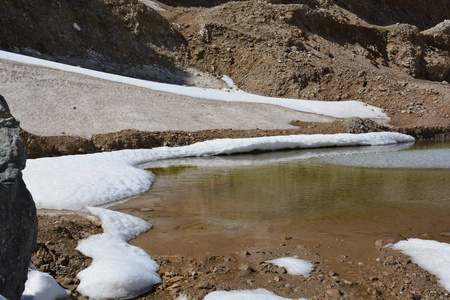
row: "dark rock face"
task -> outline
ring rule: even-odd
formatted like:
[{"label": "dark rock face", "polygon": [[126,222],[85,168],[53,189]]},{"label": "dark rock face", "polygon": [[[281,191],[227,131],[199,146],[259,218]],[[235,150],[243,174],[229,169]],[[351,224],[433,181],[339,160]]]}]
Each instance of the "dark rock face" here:
[{"label": "dark rock face", "polygon": [[10,300],[20,299],[24,288],[31,256],[36,246],[37,228],[37,218],[35,205],[31,195],[27,189],[22,177],[22,170],[25,166],[26,159],[24,146],[19,136],[19,124],[10,113],[8,106],[4,98],[0,94],[0,294]]}]

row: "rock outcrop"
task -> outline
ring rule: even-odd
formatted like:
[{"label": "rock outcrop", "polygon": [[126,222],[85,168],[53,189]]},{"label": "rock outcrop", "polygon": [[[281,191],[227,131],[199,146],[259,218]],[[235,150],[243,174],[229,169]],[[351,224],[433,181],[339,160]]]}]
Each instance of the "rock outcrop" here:
[{"label": "rock outcrop", "polygon": [[25,166],[26,158],[24,146],[19,136],[19,123],[10,113],[9,108],[4,98],[0,94],[0,294],[10,300],[19,299],[23,292],[29,266],[31,255],[36,246],[37,230],[37,218],[35,205],[31,195],[27,189],[22,177],[22,170]]}]

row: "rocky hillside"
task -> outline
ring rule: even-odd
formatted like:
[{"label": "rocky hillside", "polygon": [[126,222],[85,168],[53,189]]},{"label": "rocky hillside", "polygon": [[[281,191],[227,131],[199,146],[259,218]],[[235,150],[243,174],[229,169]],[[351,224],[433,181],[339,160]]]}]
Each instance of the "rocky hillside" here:
[{"label": "rocky hillside", "polygon": [[391,125],[414,126],[448,125],[450,112],[450,20],[445,20],[450,14],[450,2],[443,0],[429,1],[379,0],[309,0],[287,1],[278,0],[256,1],[195,0],[185,1],[168,0],[154,1],[167,10],[157,11],[136,0],[44,1],[7,0],[0,14],[0,48],[121,74],[168,82],[189,83],[172,74],[189,74],[185,71],[192,68],[218,76],[228,75],[244,90],[262,95],[336,101],[354,99],[384,108],[393,120]]}]

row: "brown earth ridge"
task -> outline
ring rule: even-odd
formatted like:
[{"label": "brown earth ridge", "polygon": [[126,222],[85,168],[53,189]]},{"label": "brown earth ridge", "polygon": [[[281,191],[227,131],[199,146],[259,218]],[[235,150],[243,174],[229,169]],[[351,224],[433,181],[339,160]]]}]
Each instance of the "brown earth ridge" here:
[{"label": "brown earth ridge", "polygon": [[[221,138],[247,138],[268,136],[306,134],[364,133],[369,132],[390,131],[394,130],[368,119],[351,118],[345,120],[326,123],[292,121],[291,124],[300,127],[296,129],[272,130],[255,129],[251,130],[244,130],[222,129],[198,131],[193,132],[179,131],[148,132],[136,130],[124,130],[113,133],[93,135],[90,139],[76,136],[39,136],[21,129],[21,137],[25,145],[28,158],[51,157],[55,156],[92,153],[128,149],[152,148],[165,146],[172,147],[183,146],[203,141]],[[408,128],[395,128],[394,131],[410,135],[419,140],[445,141],[450,139],[450,125],[446,126],[419,126]]]}]

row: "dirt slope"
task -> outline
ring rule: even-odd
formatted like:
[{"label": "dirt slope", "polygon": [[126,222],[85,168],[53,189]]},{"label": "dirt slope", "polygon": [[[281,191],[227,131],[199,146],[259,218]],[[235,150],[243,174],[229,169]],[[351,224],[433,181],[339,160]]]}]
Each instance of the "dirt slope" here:
[{"label": "dirt slope", "polygon": [[[357,99],[386,109],[392,118],[395,125],[430,125],[436,123],[442,125],[448,123],[450,89],[448,84],[450,63],[448,35],[436,28],[421,32],[416,26],[408,24],[396,24],[384,27],[368,23],[357,15],[337,5],[308,1],[304,4],[279,5],[255,1],[231,2],[210,9],[183,8],[164,13],[171,21],[179,25],[180,30],[189,42],[190,53],[186,59],[186,63],[218,75],[227,74],[242,88],[255,93],[274,96],[323,100],[338,100]],[[446,22],[439,26],[447,28],[450,23]]]},{"label": "dirt slope", "polygon": [[186,1],[164,0],[157,2],[168,10],[158,12],[136,0],[44,1],[6,0],[0,13],[0,48],[121,74],[174,83],[189,84],[189,66],[216,76],[228,75],[246,91],[273,96],[336,101],[354,99],[384,108],[392,118],[392,124],[399,126],[428,126],[449,124],[450,104],[450,21],[444,19],[450,15],[450,3],[445,0],[432,1],[376,0],[361,1],[353,0],[326,1],[322,0],[282,1]]}]

